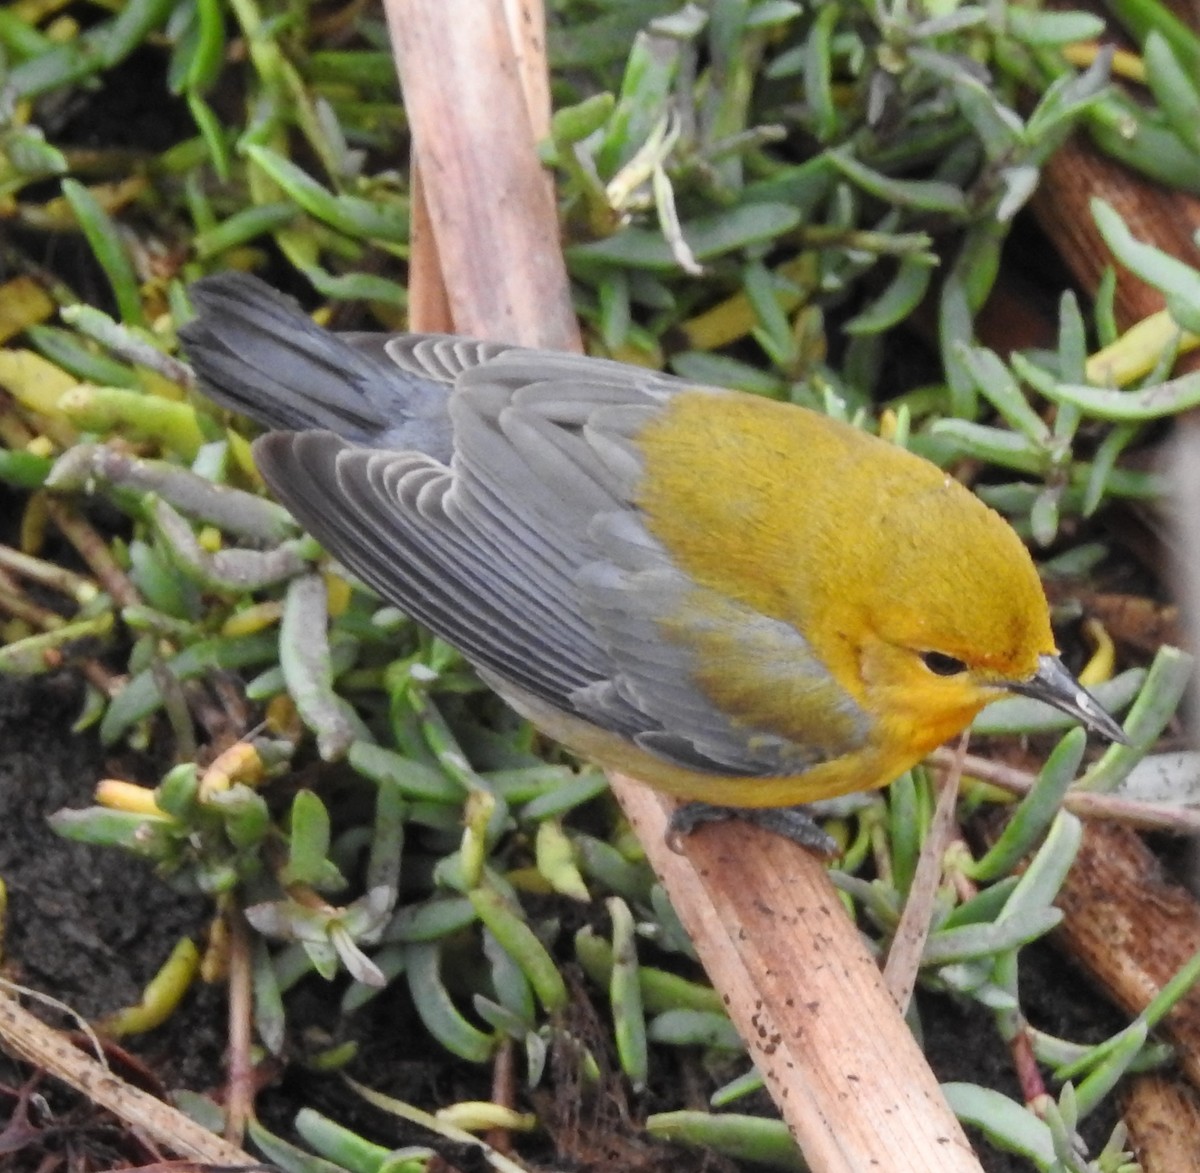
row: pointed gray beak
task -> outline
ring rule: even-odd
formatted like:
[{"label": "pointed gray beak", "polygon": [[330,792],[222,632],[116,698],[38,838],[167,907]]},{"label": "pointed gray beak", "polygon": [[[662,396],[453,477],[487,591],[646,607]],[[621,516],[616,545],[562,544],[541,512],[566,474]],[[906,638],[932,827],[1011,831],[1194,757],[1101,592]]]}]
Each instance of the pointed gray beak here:
[{"label": "pointed gray beak", "polygon": [[1041,655],[1037,671],[1028,681],[1010,682],[1007,686],[1010,690],[1045,702],[1079,719],[1087,728],[1119,744],[1130,744],[1121,726],[1075,678],[1057,656]]}]

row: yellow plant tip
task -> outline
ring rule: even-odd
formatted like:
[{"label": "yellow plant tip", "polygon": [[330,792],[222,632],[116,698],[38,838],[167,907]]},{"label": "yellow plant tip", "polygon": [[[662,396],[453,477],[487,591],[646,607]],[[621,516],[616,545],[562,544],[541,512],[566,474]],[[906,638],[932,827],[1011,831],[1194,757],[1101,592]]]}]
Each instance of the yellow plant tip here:
[{"label": "yellow plant tip", "polygon": [[307,1057],[305,1064],[310,1070],[324,1073],[341,1071],[351,1063],[357,1056],[360,1050],[358,1043],[353,1040],[349,1040],[340,1044],[333,1046]]},{"label": "yellow plant tip", "polygon": [[464,807],[464,828],[460,850],[461,867],[465,884],[469,887],[474,887],[479,883],[488,854],[487,833],[488,826],[496,805],[496,797],[488,791],[476,789],[469,794]]},{"label": "yellow plant tip", "polygon": [[947,847],[943,855],[943,874],[953,881],[963,873],[973,862],[973,857],[970,849],[962,839],[955,839]]},{"label": "yellow plant tip", "polygon": [[155,802],[155,790],[119,779],[104,779],[97,784],[94,794],[97,804],[110,809],[136,814],[149,815],[164,818],[171,817]]},{"label": "yellow plant tip", "polygon": [[[1146,85],[1147,75],[1143,59],[1132,51],[1118,49],[1113,52],[1110,68],[1111,74],[1142,85]],[[1100,43],[1093,41],[1072,43],[1063,47],[1062,54],[1066,61],[1078,68],[1085,69],[1093,65],[1101,49]]]},{"label": "yellow plant tip", "polygon": [[[739,292],[683,323],[684,336],[694,350],[716,350],[749,335],[759,321],[748,296]],[[805,272],[811,269],[810,261],[797,256],[774,271],[789,281],[802,285]],[[800,304],[799,290],[794,293],[784,287],[778,293],[779,307],[788,314]]]},{"label": "yellow plant tip", "polygon": [[264,483],[254,461],[250,443],[244,435],[231,428],[227,428],[226,433],[234,462],[242,476],[255,487],[262,488]]},{"label": "yellow plant tip", "polygon": [[1200,336],[1181,330],[1167,310],[1154,313],[1132,326],[1113,343],[1097,352],[1087,360],[1085,371],[1088,382],[1097,386],[1125,386],[1154,369],[1164,349],[1178,340],[1179,354],[1185,353],[1200,346]]},{"label": "yellow plant tip", "polygon": [[226,915],[222,914],[213,918],[208,929],[206,946],[200,962],[199,971],[199,978],[207,984],[214,984],[225,981],[228,976],[231,946],[231,933]]},{"label": "yellow plant tip", "polygon": [[821,828],[836,842],[838,855],[845,852],[852,839],[850,825],[847,820],[838,818],[822,821]]},{"label": "yellow plant tip", "polygon": [[78,22],[71,16],[63,15],[55,18],[44,29],[46,36],[55,43],[61,45],[66,44],[76,39],[81,31]]},{"label": "yellow plant tip", "polygon": [[98,1024],[101,1031],[111,1037],[118,1038],[129,1034],[146,1032],[162,1024],[176,1008],[191,985],[199,970],[200,954],[195,943],[188,938],[183,938],[175,947],[166,962],[145,988],[142,999],[137,1005],[118,1011]]},{"label": "yellow plant tip", "polygon": [[264,723],[268,731],[274,735],[298,741],[302,731],[302,726],[294,703],[288,694],[280,693],[271,699],[266,706]]},{"label": "yellow plant tip", "polygon": [[645,850],[633,829],[622,816],[610,840],[621,856],[631,863],[645,862],[646,858]]},{"label": "yellow plant tip", "polygon": [[140,385],[146,393],[162,398],[177,402],[183,402],[186,398],[186,392],[180,384],[162,375],[155,371],[144,368],[138,368],[138,380]]},{"label": "yellow plant tip", "polygon": [[35,492],[30,498],[22,514],[19,535],[19,547],[22,553],[33,555],[38,554],[44,546],[49,519],[45,492]]},{"label": "yellow plant tip", "polygon": [[551,895],[554,891],[549,881],[536,867],[528,866],[509,870],[504,877],[516,890],[533,895]]},{"label": "yellow plant tip", "polygon": [[38,430],[43,431],[62,447],[69,447],[77,438],[77,432],[63,416],[62,400],[80,383],[77,378],[35,352],[27,349],[15,348],[0,351],[0,384],[23,408],[39,417]]},{"label": "yellow plant tip", "polygon": [[330,617],[336,618],[344,614],[350,603],[353,588],[345,578],[331,571],[325,570],[322,575],[325,583],[327,598],[327,607]]},{"label": "yellow plant tip", "polygon": [[1094,646],[1093,654],[1078,675],[1079,683],[1087,687],[1093,687],[1112,678],[1115,667],[1115,644],[1103,625],[1097,618],[1089,618],[1084,621],[1082,627],[1085,634]]},{"label": "yellow plant tip", "polygon": [[964,773],[960,780],[960,792],[964,797],[974,801],[986,802],[990,805],[1011,805],[1018,801],[1017,797],[1010,792],[985,780]]},{"label": "yellow plant tip", "polygon": [[253,787],[261,782],[265,774],[265,767],[256,749],[250,743],[242,741],[237,743],[220,753],[204,772],[198,788],[198,797],[202,802],[219,792],[227,791],[236,781]]},{"label": "yellow plant tip", "polygon": [[611,356],[614,360],[656,371],[662,370],[664,363],[664,356],[658,347],[648,350],[627,343],[614,349]]},{"label": "yellow plant tip", "polygon": [[559,823],[553,819],[545,819],[539,825],[536,833],[535,852],[537,867],[555,891],[564,896],[582,902],[587,902],[592,899],[576,863],[573,846]]},{"label": "yellow plant tip", "polygon": [[404,310],[392,304],[373,301],[369,303],[373,316],[384,329],[395,332],[401,332],[409,328],[406,314]]},{"label": "yellow plant tip", "polygon": [[889,408],[881,413],[879,421],[879,434],[882,439],[893,442],[896,436],[898,427],[898,418],[896,412]]},{"label": "yellow plant tip", "polygon": [[35,433],[20,416],[20,410],[15,403],[5,403],[0,406],[0,444],[14,451],[22,450],[35,439]]},{"label": "yellow plant tip", "polygon": [[223,537],[220,530],[213,526],[209,525],[201,528],[197,535],[197,540],[201,548],[209,553],[215,553],[221,550],[223,543]]},{"label": "yellow plant tip", "polygon": [[278,623],[282,614],[282,603],[277,600],[266,600],[243,609],[230,616],[221,627],[221,635],[229,637],[242,637],[257,633]]},{"label": "yellow plant tip", "polygon": [[[291,229],[284,227],[275,234],[275,243],[288,261],[295,267],[303,271],[319,262],[321,251],[314,234],[309,230]],[[278,198],[278,188],[257,167],[250,171],[251,181],[250,186],[256,202],[263,202]],[[255,193],[255,176],[265,181],[265,186]]]},{"label": "yellow plant tip", "polygon": [[[116,216],[128,206],[140,199],[147,189],[148,181],[144,175],[136,175],[122,180],[85,186],[88,192],[104,212],[111,216]],[[65,196],[57,196],[42,206],[42,213],[53,223],[61,225],[64,229],[77,230],[78,223],[74,210]]]},{"label": "yellow plant tip", "polygon": [[692,348],[704,351],[716,350],[747,336],[758,321],[746,295],[740,292],[731,296],[710,309],[683,323],[682,331]]},{"label": "yellow plant tip", "polygon": [[843,914],[852,922],[857,923],[857,911],[854,903],[854,899],[850,893],[838,890],[836,894],[838,901],[842,908]]},{"label": "yellow plant tip", "polygon": [[798,351],[804,362],[810,365],[822,362],[827,358],[827,343],[824,331],[824,324],[822,311],[814,305],[806,305],[797,312],[792,323],[792,333],[798,344]]},{"label": "yellow plant tip", "polygon": [[497,1129],[512,1131],[531,1131],[539,1125],[534,1113],[523,1113],[502,1105],[486,1101],[464,1101],[438,1110],[435,1114],[436,1119],[441,1123],[473,1133]]},{"label": "yellow plant tip", "polygon": [[0,343],[5,343],[31,326],[44,322],[54,314],[57,308],[54,302],[40,285],[32,277],[22,275],[0,285]]},{"label": "yellow plant tip", "polygon": [[205,441],[195,411],[188,404],[169,400],[159,396],[117,387],[79,384],[58,399],[58,410],[73,423],[86,430],[103,433],[114,431],[133,439],[149,438],[191,461]]},{"label": "yellow plant tip", "polygon": [[25,446],[25,450],[34,455],[45,457],[52,457],[58,449],[52,440],[48,436],[40,435],[35,437]]}]

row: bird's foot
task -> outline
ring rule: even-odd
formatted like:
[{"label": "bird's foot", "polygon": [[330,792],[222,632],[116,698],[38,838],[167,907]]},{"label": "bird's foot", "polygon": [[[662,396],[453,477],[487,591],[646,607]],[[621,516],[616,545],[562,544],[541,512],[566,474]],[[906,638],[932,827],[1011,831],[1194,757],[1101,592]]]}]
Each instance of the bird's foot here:
[{"label": "bird's foot", "polygon": [[682,839],[695,831],[699,827],[709,823],[737,819],[754,824],[781,836],[821,856],[830,857],[840,854],[838,844],[813,819],[805,806],[761,808],[728,807],[701,802],[689,802],[676,809],[669,822],[666,837],[668,845],[676,852],[681,851]]}]

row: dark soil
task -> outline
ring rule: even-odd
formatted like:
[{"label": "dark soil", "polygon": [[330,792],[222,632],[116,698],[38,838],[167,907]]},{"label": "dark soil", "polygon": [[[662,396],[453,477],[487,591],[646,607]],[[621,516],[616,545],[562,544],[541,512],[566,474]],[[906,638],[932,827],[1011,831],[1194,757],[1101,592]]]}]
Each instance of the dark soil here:
[{"label": "dark soil", "polygon": [[[50,830],[46,817],[60,807],[87,805],[96,780],[117,769],[127,778],[138,763],[107,763],[93,736],[69,734],[80,703],[80,685],[71,675],[0,681],[0,872],[9,888],[4,976],[59,999],[90,1020],[138,1001],[144,986],[183,934],[202,942],[209,910],[203,900],[179,895],[137,859],[64,841]],[[428,1106],[489,1096],[487,1070],[447,1062],[414,1020],[405,991],[392,988],[347,1023],[338,1019],[336,988],[311,978],[288,997],[294,1062],[274,1074],[259,1099],[260,1117],[271,1130],[295,1139],[291,1123],[300,1107],[312,1107],[384,1144],[428,1143],[428,1136],[404,1135],[385,1115],[360,1103],[339,1080],[307,1070],[302,1053],[348,1035],[361,1045],[351,1073],[388,1094]],[[695,1056],[683,1055],[658,1069],[651,1085],[665,1092],[630,1101],[616,1079],[582,1111],[565,1109],[578,1091],[564,1075],[552,1080],[536,1105],[555,1133],[547,1162],[571,1152],[577,1169],[733,1171],[734,1164],[639,1142],[633,1122],[649,1112],[679,1106],[681,1086],[697,1106],[728,1073],[706,1073]],[[127,1043],[160,1086],[219,1094],[223,1079],[224,991],[198,983],[166,1026]],[[985,1011],[944,998],[921,997],[926,1050],[940,1079],[980,1082],[1020,1097],[1007,1057]],[[1121,1025],[1116,1013],[1099,1001],[1048,946],[1025,951],[1023,996],[1031,1017],[1039,1027],[1077,1039],[1100,1039]],[[0,1156],[4,1173],[33,1171],[50,1152],[88,1154],[82,1168],[110,1168],[109,1158],[138,1159],[112,1121],[46,1084],[52,1116],[42,1121],[25,1150]],[[16,1095],[32,1074],[0,1054],[0,1120],[16,1110]],[[608,1038],[580,983],[576,1002],[577,1032],[602,1056]],[[988,1173],[1025,1170],[1027,1164],[979,1145]],[[1111,1113],[1090,1124],[1092,1146],[1100,1145],[1114,1121]],[[469,1154],[447,1150],[444,1158],[466,1173],[473,1167]],[[145,782],[158,775],[147,763]]]}]

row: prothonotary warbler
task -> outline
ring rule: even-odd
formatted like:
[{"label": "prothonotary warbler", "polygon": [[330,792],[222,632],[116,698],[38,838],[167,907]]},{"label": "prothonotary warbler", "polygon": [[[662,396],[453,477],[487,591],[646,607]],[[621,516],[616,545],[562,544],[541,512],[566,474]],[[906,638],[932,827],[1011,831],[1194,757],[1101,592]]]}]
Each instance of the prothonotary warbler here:
[{"label": "prothonotary warbler", "polygon": [[1043,590],[1028,551],[1006,522],[932,462],[819,413],[606,360],[435,335],[334,334],[315,325],[294,303],[245,274],[201,279],[190,291],[199,315],[180,334],[205,394],[272,429],[254,443],[254,458],[271,490],[328,551],[381,595],[458,649],[490,686],[542,730],[583,755],[677,796],[743,808],[783,807],[884,785],[964,728],[988,702],[1014,692],[1044,699],[1111,739],[1123,740],[1121,729],[1058,660]]}]

